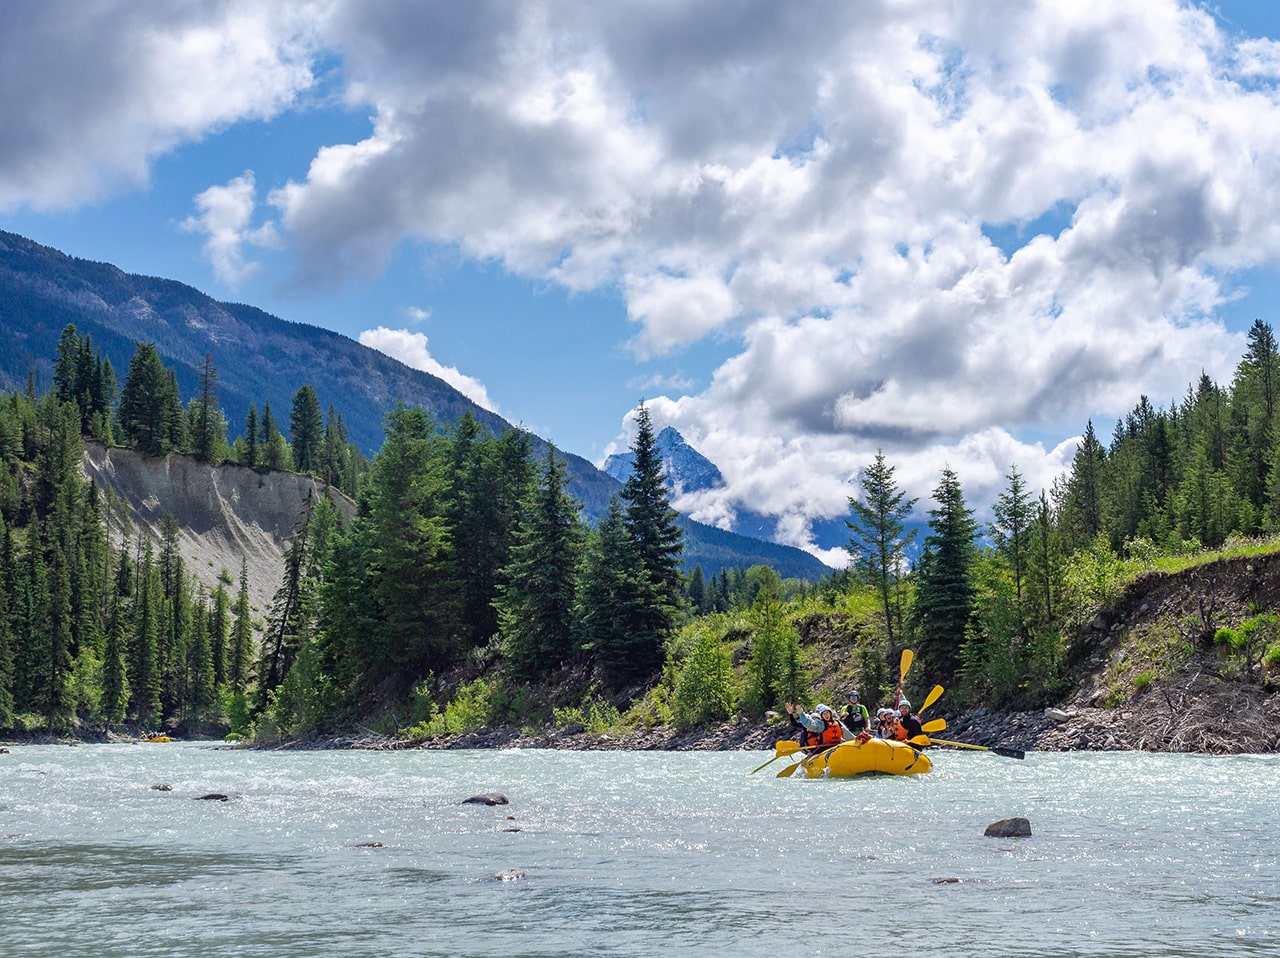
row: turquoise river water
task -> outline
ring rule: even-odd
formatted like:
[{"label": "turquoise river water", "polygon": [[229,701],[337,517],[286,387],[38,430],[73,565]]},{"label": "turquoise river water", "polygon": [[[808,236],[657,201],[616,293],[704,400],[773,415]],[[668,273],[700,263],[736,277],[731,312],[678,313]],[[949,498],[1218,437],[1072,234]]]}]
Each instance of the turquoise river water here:
[{"label": "turquoise river water", "polygon": [[[769,752],[706,753],[525,751],[269,752],[174,744],[19,746],[0,756],[0,956],[117,956],[714,956],[1097,956],[1280,955],[1280,755],[1219,757],[1126,753],[1029,754],[1024,762],[975,751],[934,752],[935,772],[917,777],[834,780],[777,779],[786,759],[750,776]],[[989,822],[1016,814],[1031,819],[1032,838],[998,840],[982,835]],[[507,807],[461,804],[470,795],[497,790],[510,797]],[[193,800],[210,791],[229,795],[227,802]],[[510,868],[524,872],[516,881],[493,877]]]}]

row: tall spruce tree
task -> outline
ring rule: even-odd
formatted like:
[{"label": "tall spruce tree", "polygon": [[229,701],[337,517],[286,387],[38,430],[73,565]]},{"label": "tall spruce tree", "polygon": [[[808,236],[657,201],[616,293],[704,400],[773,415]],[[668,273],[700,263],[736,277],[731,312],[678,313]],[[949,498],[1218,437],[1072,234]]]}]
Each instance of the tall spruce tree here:
[{"label": "tall spruce tree", "polygon": [[548,445],[541,481],[532,492],[527,507],[527,521],[516,530],[510,560],[503,573],[504,583],[500,586],[497,606],[504,653],[513,672],[525,678],[539,678],[552,672],[574,651],[576,636],[575,604],[578,566],[582,553],[583,531],[577,502],[566,492],[567,479],[563,462],[557,458],[554,447]]},{"label": "tall spruce tree", "polygon": [[630,597],[619,610],[626,623],[622,635],[611,629],[607,639],[600,633],[592,638],[597,660],[615,684],[647,679],[662,665],[665,641],[677,624],[683,593],[683,579],[679,565],[684,536],[676,521],[677,515],[669,503],[662,459],[658,452],[653,428],[647,409],[641,404],[637,413],[637,436],[631,448],[633,455],[632,471],[619,494],[626,508],[621,515],[624,546],[609,557],[619,564],[619,570],[631,576]]},{"label": "tall spruce tree", "polygon": [[943,470],[940,484],[932,491],[936,507],[930,510],[930,528],[916,572],[916,593],[912,613],[913,626],[921,651],[927,655],[930,669],[943,678],[955,674],[974,602],[974,587],[971,578],[977,528],[972,511],[966,504],[958,476],[947,466]]},{"label": "tall spruce tree", "polygon": [[319,471],[323,426],[319,401],[314,388],[308,384],[304,384],[296,392],[293,398],[290,416],[290,443],[295,470],[309,475]]},{"label": "tall spruce tree", "polygon": [[[175,446],[173,439],[174,431],[182,427],[174,423],[176,395],[176,383],[171,381],[153,344],[138,342],[121,394],[118,414],[122,441],[147,455],[161,455]],[[181,415],[181,405],[177,404],[177,414]]]},{"label": "tall spruce tree", "polygon": [[242,694],[246,691],[250,678],[250,667],[254,657],[252,611],[249,595],[247,561],[242,558],[236,601],[233,608],[232,624],[226,664],[226,685],[233,694]]},{"label": "tall spruce tree", "polygon": [[1017,606],[1021,610],[1023,603],[1023,582],[1026,577],[1028,560],[1031,545],[1030,532],[1035,513],[1035,507],[1023,477],[1014,465],[1006,477],[1007,486],[994,503],[993,512],[995,521],[989,528],[998,552],[1004,560],[1013,579]]},{"label": "tall spruce tree", "polygon": [[865,503],[850,496],[849,503],[855,518],[845,523],[852,532],[846,548],[855,571],[861,579],[874,586],[879,596],[889,641],[893,646],[895,617],[901,625],[901,606],[899,600],[899,583],[906,566],[906,551],[915,537],[916,530],[907,531],[905,522],[918,499],[906,499],[905,491],[899,489],[894,478],[894,467],[888,465],[882,451],[878,450],[874,462],[862,471],[861,481]]}]

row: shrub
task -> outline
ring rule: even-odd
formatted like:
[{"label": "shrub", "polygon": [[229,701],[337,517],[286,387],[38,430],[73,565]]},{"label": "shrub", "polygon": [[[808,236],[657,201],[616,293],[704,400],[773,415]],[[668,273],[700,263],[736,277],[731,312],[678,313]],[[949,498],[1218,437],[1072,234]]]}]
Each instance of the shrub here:
[{"label": "shrub", "polygon": [[675,722],[680,728],[685,729],[726,718],[731,714],[734,696],[733,690],[734,680],[731,656],[712,633],[704,630],[700,632],[692,650],[680,671],[676,684],[674,711]]}]

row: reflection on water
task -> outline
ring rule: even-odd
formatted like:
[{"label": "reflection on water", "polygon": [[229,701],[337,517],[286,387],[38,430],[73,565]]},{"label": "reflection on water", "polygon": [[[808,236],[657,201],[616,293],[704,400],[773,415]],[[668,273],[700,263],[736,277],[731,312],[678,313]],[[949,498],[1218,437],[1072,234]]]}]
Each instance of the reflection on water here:
[{"label": "reflection on water", "polygon": [[[91,956],[687,955],[842,955],[881,951],[975,955],[1183,956],[1202,949],[1218,955],[1280,955],[1280,843],[1272,830],[1280,759],[1115,754],[1029,755],[1024,763],[980,753],[937,753],[934,773],[921,777],[817,782],[746,774],[768,756],[759,753],[395,752],[278,753],[229,751],[176,743],[164,746],[21,747],[0,759],[0,956]],[[989,822],[1014,814],[1031,819],[1031,839],[994,841],[981,834]],[[512,804],[492,807],[461,804],[469,794],[506,792]],[[192,800],[210,791],[228,794],[228,803]],[[520,881],[495,878],[507,868],[524,872]]]}]

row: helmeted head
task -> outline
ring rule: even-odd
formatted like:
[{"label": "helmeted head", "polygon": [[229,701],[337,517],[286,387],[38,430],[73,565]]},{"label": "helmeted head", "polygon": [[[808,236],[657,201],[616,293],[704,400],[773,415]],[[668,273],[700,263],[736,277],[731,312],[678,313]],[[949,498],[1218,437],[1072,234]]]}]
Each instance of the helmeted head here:
[{"label": "helmeted head", "polygon": [[903,714],[909,714],[911,710],[911,704],[905,699],[901,699],[898,706],[899,712]]},{"label": "helmeted head", "polygon": [[848,700],[852,703],[857,704],[860,698],[859,693],[856,689],[852,690],[848,693]]},{"label": "helmeted head", "polygon": [[819,703],[815,710],[819,717],[828,720],[832,717],[832,709],[827,704]]}]

